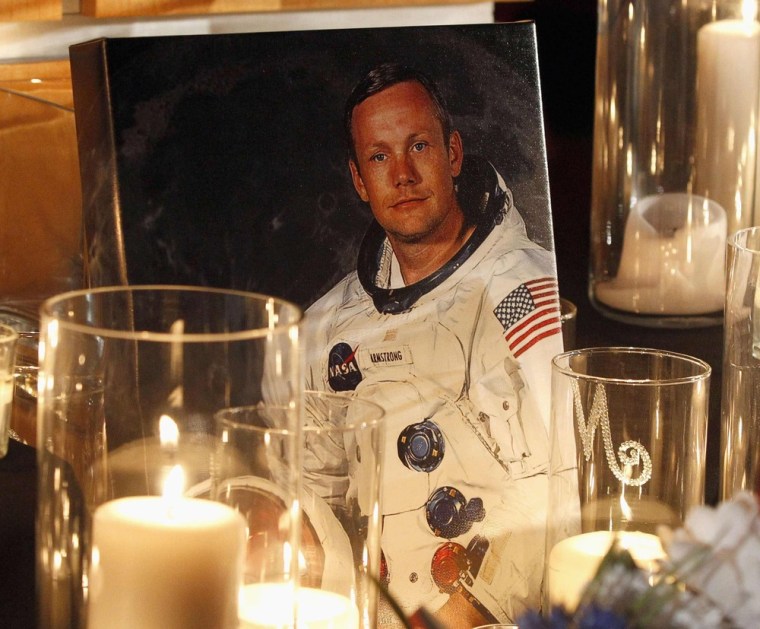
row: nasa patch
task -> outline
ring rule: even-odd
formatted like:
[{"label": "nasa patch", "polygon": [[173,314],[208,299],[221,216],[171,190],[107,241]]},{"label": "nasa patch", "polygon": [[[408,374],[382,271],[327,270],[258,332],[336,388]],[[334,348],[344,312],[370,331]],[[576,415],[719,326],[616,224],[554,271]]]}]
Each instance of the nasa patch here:
[{"label": "nasa patch", "polygon": [[348,343],[341,342],[332,347],[328,356],[328,382],[333,391],[337,392],[350,391],[355,390],[358,385],[362,380],[362,375],[356,359],[356,350],[351,347]]}]

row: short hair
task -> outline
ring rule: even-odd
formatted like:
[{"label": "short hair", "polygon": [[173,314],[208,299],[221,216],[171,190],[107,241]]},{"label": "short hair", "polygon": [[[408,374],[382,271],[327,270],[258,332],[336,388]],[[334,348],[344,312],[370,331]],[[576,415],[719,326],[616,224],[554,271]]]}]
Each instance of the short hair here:
[{"label": "short hair", "polygon": [[344,113],[344,131],[350,157],[356,163],[357,158],[352,130],[353,113],[355,108],[369,97],[399,83],[411,81],[419,83],[427,92],[433,103],[435,115],[442,127],[444,141],[448,143],[452,128],[452,119],[447,107],[445,99],[435,83],[424,74],[413,67],[393,62],[387,62],[377,66],[371,70],[355,85],[346,102]]}]

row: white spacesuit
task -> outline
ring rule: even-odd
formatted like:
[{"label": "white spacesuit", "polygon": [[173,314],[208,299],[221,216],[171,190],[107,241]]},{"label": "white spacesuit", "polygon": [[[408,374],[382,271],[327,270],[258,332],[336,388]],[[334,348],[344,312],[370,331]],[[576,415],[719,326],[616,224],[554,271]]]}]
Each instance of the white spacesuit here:
[{"label": "white spacesuit", "polygon": [[391,248],[376,222],[366,234],[359,256],[358,271],[348,275],[308,310],[306,320],[307,388],[343,392],[378,402],[386,411],[382,545],[389,591],[409,614],[422,605],[434,612],[457,590],[466,596],[480,611],[500,621],[513,620],[528,607],[538,606],[542,578],[547,490],[548,436],[551,358],[562,350],[554,256],[530,240],[507,187],[491,165],[469,157],[457,182],[460,205],[476,203],[476,229],[468,241],[449,263],[427,279],[405,287]]}]

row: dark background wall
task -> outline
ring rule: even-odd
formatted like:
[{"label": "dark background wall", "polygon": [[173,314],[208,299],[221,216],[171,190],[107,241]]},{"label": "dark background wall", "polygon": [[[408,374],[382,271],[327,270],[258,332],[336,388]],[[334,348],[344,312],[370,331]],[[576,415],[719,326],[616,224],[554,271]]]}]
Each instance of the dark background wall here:
[{"label": "dark background wall", "polygon": [[535,0],[531,2],[502,3],[496,5],[495,19],[509,21],[528,19],[536,23],[540,72],[549,168],[549,177],[558,269],[561,292],[578,304],[584,314],[587,309],[585,301],[588,262],[595,63],[597,0]]}]

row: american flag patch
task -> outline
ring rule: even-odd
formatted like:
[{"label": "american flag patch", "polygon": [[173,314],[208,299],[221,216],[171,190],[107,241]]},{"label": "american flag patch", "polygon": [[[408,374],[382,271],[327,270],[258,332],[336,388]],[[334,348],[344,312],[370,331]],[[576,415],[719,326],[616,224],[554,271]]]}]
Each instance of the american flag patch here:
[{"label": "american flag patch", "polygon": [[542,339],[561,332],[559,301],[557,279],[552,277],[545,277],[523,283],[507,295],[494,310],[494,314],[505,330],[505,337],[514,356],[518,357]]}]

